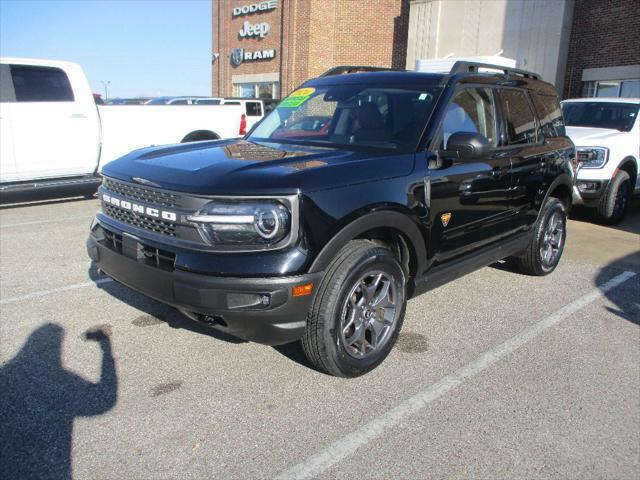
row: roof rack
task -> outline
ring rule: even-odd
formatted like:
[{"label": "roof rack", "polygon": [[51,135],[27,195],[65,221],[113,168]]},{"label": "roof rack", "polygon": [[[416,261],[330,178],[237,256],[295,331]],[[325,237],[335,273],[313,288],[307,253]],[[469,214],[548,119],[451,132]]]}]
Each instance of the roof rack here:
[{"label": "roof rack", "polygon": [[527,78],[531,78],[536,80],[540,80],[540,76],[535,73],[519,69],[507,67],[499,65],[481,63],[462,61],[457,61],[452,67],[449,73],[452,74],[463,72],[478,73],[480,68],[484,68],[501,71],[506,75],[518,75]]},{"label": "roof rack", "polygon": [[320,77],[330,76],[344,74],[360,72],[368,72],[391,71],[399,71],[398,69],[388,68],[383,67],[363,66],[350,66],[345,65],[341,66],[337,66],[330,69],[321,74]]}]

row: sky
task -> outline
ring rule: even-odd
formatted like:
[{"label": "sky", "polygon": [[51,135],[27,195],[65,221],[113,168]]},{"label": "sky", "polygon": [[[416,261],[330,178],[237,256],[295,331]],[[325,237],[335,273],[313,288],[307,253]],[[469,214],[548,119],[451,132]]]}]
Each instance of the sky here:
[{"label": "sky", "polygon": [[94,92],[104,94],[103,82],[111,81],[108,87],[108,98],[119,97],[174,95],[211,95],[211,0],[0,0],[0,56],[22,57],[74,61],[82,66]]}]

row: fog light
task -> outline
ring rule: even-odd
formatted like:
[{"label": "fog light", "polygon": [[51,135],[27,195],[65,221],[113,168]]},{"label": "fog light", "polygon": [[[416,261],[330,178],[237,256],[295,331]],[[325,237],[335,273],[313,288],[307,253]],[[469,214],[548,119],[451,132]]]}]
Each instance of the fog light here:
[{"label": "fog light", "polygon": [[579,182],[578,187],[579,191],[583,192],[584,191],[597,191],[600,185],[599,182]]},{"label": "fog light", "polygon": [[292,296],[297,297],[302,296],[306,296],[311,294],[313,289],[313,284],[311,283],[295,286],[292,289]]},{"label": "fog light", "polygon": [[264,307],[268,307],[271,302],[271,296],[268,294],[258,294],[236,293],[229,293],[227,296],[227,305],[229,309],[249,308]]}]

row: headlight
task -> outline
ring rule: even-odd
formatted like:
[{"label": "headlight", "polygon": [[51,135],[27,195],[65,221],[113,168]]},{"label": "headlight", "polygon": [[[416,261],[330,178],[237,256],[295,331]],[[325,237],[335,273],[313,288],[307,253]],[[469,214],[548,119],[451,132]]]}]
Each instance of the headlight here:
[{"label": "headlight", "polygon": [[297,219],[297,197],[286,197],[281,199],[225,199],[215,200],[207,204],[194,215],[188,216],[187,220],[196,224],[201,235],[208,244],[234,250],[243,249],[258,250],[283,247],[293,242],[294,232],[293,224]]},{"label": "headlight", "polygon": [[577,152],[580,168],[602,168],[608,160],[609,153],[609,149],[604,147],[578,147]]}]

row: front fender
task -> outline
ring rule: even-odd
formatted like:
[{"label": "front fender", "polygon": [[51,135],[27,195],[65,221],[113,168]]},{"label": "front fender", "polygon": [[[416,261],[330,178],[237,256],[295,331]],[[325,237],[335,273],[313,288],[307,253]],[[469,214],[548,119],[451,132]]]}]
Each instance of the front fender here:
[{"label": "front fender", "polygon": [[377,228],[394,229],[408,240],[410,249],[415,257],[417,272],[422,272],[426,268],[427,260],[425,240],[417,225],[406,215],[396,211],[385,210],[368,213],[354,220],[341,229],[322,249],[315,259],[310,268],[310,274],[324,270],[335,257],[338,252],[350,241],[366,232]]}]

